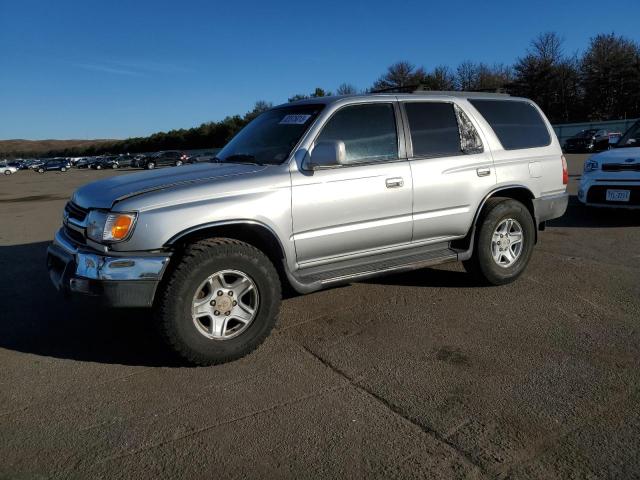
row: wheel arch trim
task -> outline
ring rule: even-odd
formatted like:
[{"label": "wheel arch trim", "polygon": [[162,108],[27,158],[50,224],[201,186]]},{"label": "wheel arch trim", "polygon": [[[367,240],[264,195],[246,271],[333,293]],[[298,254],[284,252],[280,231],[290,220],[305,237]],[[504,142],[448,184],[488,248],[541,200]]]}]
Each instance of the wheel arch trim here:
[{"label": "wheel arch trim", "polygon": [[[529,195],[531,200],[536,198],[531,189],[524,185],[520,184],[508,184],[496,187],[487,192],[478,206],[474,215],[469,232],[465,238],[468,239],[468,246],[466,250],[461,251],[458,255],[458,260],[468,260],[473,254],[475,238],[475,234],[478,220],[483,209],[487,201],[499,192],[514,189],[519,189],[524,191]],[[531,212],[535,225],[535,241],[537,244],[538,230],[535,216],[535,212]]]},{"label": "wheel arch trim", "polygon": [[248,226],[262,228],[275,240],[282,253],[284,262],[286,263],[288,257],[287,252],[278,235],[273,228],[263,222],[247,219],[236,219],[234,220],[229,220],[210,222],[193,226],[179,232],[171,237],[165,244],[165,246],[171,247],[186,236],[196,232],[219,227],[242,226]]}]

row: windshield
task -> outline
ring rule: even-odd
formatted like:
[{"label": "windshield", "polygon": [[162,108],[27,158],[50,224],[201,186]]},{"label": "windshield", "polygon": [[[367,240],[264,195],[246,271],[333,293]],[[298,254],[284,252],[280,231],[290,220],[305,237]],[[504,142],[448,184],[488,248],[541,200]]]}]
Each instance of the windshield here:
[{"label": "windshield", "polygon": [[636,147],[640,147],[640,120],[631,127],[625,133],[615,144],[615,148]]},{"label": "windshield", "polygon": [[301,105],[274,109],[264,112],[252,121],[237,134],[217,155],[216,159],[221,162],[240,162],[264,164],[280,164],[288,158],[292,150],[320,112],[324,105]]}]

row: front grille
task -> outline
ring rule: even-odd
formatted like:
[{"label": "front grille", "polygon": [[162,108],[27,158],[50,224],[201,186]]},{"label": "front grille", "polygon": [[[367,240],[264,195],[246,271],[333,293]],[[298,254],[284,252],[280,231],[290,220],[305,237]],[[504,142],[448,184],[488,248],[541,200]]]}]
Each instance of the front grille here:
[{"label": "front grille", "polygon": [[65,225],[64,227],[64,231],[67,236],[72,240],[77,243],[81,244],[85,244],[85,240],[84,235],[80,232],[71,228],[70,227]]},{"label": "front grille", "polygon": [[71,218],[81,222],[85,220],[88,212],[87,210],[77,205],[70,201],[66,204],[65,209],[69,216]]},{"label": "front grille", "polygon": [[640,172],[640,163],[630,163],[628,164],[602,164],[602,170],[605,171],[615,172],[624,171],[636,171]]},{"label": "front grille", "polygon": [[[640,186],[634,185],[594,185],[588,190],[587,197],[587,203],[592,203],[623,206],[628,205],[633,205],[635,206],[640,205]],[[626,190],[630,190],[630,197],[629,202],[624,202],[606,201],[606,191],[609,189]]]}]

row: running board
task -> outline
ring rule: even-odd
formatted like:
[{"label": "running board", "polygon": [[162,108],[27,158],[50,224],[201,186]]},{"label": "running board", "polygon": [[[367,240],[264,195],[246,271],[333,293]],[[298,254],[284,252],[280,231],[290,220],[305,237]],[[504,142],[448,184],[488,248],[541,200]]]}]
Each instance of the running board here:
[{"label": "running board", "polygon": [[331,285],[374,277],[388,273],[412,270],[458,260],[459,252],[450,248],[448,242],[443,244],[430,245],[390,252],[354,259],[346,260],[298,270],[295,274],[288,274],[289,279],[296,290],[302,293],[318,290]]}]

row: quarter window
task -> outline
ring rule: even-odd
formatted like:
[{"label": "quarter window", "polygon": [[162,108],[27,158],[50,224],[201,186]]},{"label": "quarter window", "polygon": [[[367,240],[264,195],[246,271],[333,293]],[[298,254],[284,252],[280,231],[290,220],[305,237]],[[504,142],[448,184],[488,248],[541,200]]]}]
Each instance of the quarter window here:
[{"label": "quarter window", "polygon": [[453,104],[441,102],[410,102],[404,104],[409,124],[414,157],[426,157],[454,155],[461,155],[461,149],[460,134],[455,110]]},{"label": "quarter window", "polygon": [[522,149],[546,146],[552,142],[546,125],[536,108],[528,102],[512,100],[469,99],[471,103],[482,115],[493,129],[505,150]]},{"label": "quarter window", "polygon": [[348,106],[341,109],[333,115],[317,138],[316,143],[324,141],[343,141],[345,145],[347,163],[364,163],[381,161],[394,160],[398,158],[398,144],[394,110],[393,105],[386,103],[367,104]]}]

